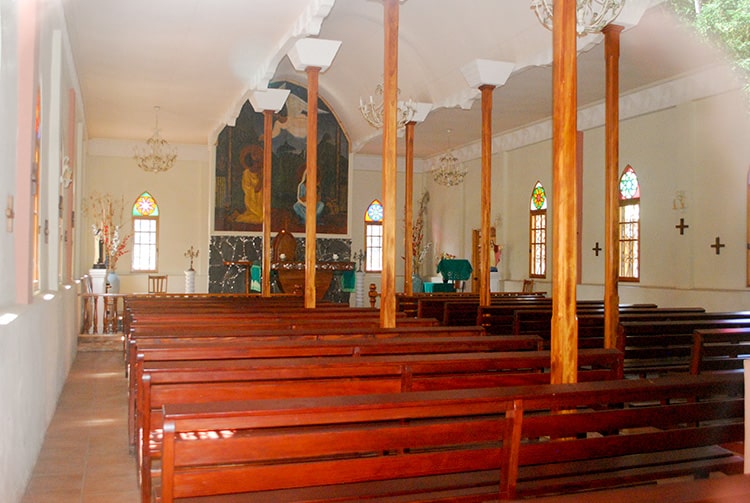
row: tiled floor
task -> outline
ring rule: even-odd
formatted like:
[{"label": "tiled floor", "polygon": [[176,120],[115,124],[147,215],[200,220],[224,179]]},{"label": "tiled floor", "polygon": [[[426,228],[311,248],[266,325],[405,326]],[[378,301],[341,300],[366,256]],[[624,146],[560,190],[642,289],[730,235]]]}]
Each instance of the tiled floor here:
[{"label": "tiled floor", "polygon": [[127,386],[121,352],[113,351],[83,352],[79,351],[63,390],[56,412],[47,432],[44,444],[22,503],[131,503],[139,501],[135,463],[128,450],[127,421]]}]

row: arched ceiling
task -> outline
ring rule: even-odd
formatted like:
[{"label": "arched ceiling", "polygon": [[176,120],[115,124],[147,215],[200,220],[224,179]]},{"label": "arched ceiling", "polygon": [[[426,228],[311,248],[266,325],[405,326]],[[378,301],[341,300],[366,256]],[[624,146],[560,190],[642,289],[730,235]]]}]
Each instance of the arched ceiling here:
[{"label": "arched ceiling", "polygon": [[[320,93],[340,116],[355,152],[380,154],[382,136],[365,122],[358,109],[359,99],[369,97],[383,77],[383,4],[376,0],[62,0],[80,84],[89,138],[143,140],[151,134],[154,120],[153,107],[159,104],[162,135],[171,143],[207,144],[224,125],[232,122],[250,93],[277,78],[305,83],[306,74],[295,71],[285,54],[297,39],[309,36],[343,41],[331,67],[320,76]],[[477,91],[468,87],[460,68],[478,58],[511,62],[516,66],[506,84],[494,90],[493,131],[497,135],[548,119],[551,114],[551,34],[539,24],[527,0],[408,0],[400,5],[399,56],[399,86],[402,98],[434,104],[435,108],[415,129],[415,155],[421,159],[479,140],[481,129],[481,114]],[[661,0],[630,0],[620,21],[629,26],[622,36],[620,89],[623,96],[713,66],[721,56],[676,20]],[[579,107],[585,107],[604,101],[604,61],[602,37],[591,36],[579,41]]]}]

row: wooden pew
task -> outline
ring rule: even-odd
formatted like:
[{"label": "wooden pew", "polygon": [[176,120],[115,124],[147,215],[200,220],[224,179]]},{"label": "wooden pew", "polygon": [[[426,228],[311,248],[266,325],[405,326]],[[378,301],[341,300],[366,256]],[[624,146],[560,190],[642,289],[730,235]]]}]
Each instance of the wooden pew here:
[{"label": "wooden pew", "polygon": [[[743,437],[743,376],[739,372],[640,380],[624,380],[586,383],[353,396],[164,405],[163,481],[162,501],[172,501],[174,497],[205,497],[215,502],[253,499],[270,502],[306,499],[317,501],[357,501],[366,498],[394,501],[492,501],[648,483],[663,478],[689,475],[702,477],[715,470],[730,474],[741,473],[743,458],[717,445]],[[442,452],[432,441],[461,453],[464,443],[496,450],[499,439],[506,450],[498,462],[496,452],[466,454],[450,463],[422,463],[418,455],[431,456]],[[432,407],[436,400],[445,401],[437,415],[451,419],[477,412],[490,420],[454,429],[430,414],[409,416]],[[496,466],[474,466],[471,473],[462,473],[465,461],[484,462],[492,458]],[[499,435],[493,425],[496,417],[514,420],[512,427],[504,421],[506,435]],[[422,417],[438,431],[433,434],[408,429],[414,424],[423,427]],[[360,425],[373,429],[372,443],[364,445]],[[381,436],[380,421],[385,420],[398,430]],[[504,408],[495,412],[475,407],[489,402]],[[412,443],[404,443],[400,432],[412,434]],[[245,431],[268,431],[268,435],[244,435]]]},{"label": "wooden pew", "polygon": [[[204,497],[208,501],[222,501],[217,495],[248,492],[243,498],[272,503],[283,501],[357,501],[359,497],[383,501],[481,501],[477,498],[506,499],[512,496],[513,469],[520,430],[520,403],[481,397],[444,398],[435,394],[410,393],[398,395],[376,395],[326,398],[311,402],[307,400],[260,400],[245,404],[205,404],[199,409],[177,405],[165,406],[162,485],[156,493],[162,503],[171,503],[182,498]],[[472,480],[489,471],[496,473],[493,483],[472,488]],[[200,435],[194,431],[233,431],[230,435]]]},{"label": "wooden pew", "polygon": [[427,330],[408,328],[365,330],[350,329],[324,332],[297,333],[273,340],[263,340],[259,337],[195,338],[163,338],[132,343],[128,400],[130,445],[135,447],[138,385],[142,378],[144,365],[153,371],[160,362],[202,360],[226,360],[237,359],[342,356],[353,357],[373,355],[464,353],[484,353],[540,350],[541,340],[536,336],[513,337],[486,337],[480,327],[470,327],[461,331],[449,331],[441,327],[428,327]]},{"label": "wooden pew", "polygon": [[744,409],[742,372],[734,372],[619,381],[581,383],[557,394],[524,399],[524,419],[517,485],[518,494],[525,497],[581,491],[649,482],[668,478],[684,476],[704,477],[715,471],[731,474],[743,473],[743,457],[718,445],[740,441],[744,438]]},{"label": "wooden pew", "polygon": [[[445,316],[444,309],[446,303],[460,302],[464,303],[469,302],[476,302],[478,306],[479,299],[478,294],[470,294],[459,295],[453,294],[435,294],[419,297],[417,301],[417,317],[434,318],[439,320],[443,320]],[[534,293],[529,294],[503,295],[499,293],[491,294],[491,303],[505,304],[506,303],[523,305],[530,304],[539,305],[537,304],[548,305],[551,300],[543,295],[539,295]]]},{"label": "wooden pew", "polygon": [[682,319],[667,321],[621,321],[618,328],[617,347],[625,354],[624,369],[626,375],[645,377],[676,372],[681,373],[689,373],[691,364],[693,345],[693,333],[699,329],[734,328],[750,328],[750,317],[743,317],[743,312],[736,313],[724,313],[728,318],[715,317],[716,313],[706,313],[706,318]]},{"label": "wooden pew", "polygon": [[[246,336],[269,339],[288,336],[290,331],[301,334],[321,331],[354,329],[359,330],[377,330],[380,326],[380,317],[373,314],[363,314],[341,315],[337,312],[326,315],[319,311],[304,315],[296,312],[292,315],[281,313],[256,317],[249,316],[239,319],[232,318],[224,319],[214,317],[209,313],[201,313],[189,319],[185,318],[180,322],[159,320],[156,315],[148,322],[132,327],[125,337],[124,342],[125,360],[132,363],[131,345],[134,340],[143,339],[164,339],[174,337],[222,337],[226,336],[239,337]],[[438,326],[437,320],[397,317],[396,322],[398,328],[424,328]]]},{"label": "wooden pew", "polygon": [[695,375],[703,372],[736,369],[741,369],[745,359],[750,358],[750,328],[718,328],[714,329],[698,329],[693,332],[693,346],[691,357],[690,372]]},{"label": "wooden pew", "polygon": [[[705,315],[705,309],[700,307],[678,307],[660,308],[652,304],[624,304],[619,307],[619,317],[624,320],[641,321],[666,320],[697,317]],[[535,309],[517,310],[514,314],[513,334],[537,333],[548,340],[551,329],[552,309]],[[602,304],[588,304],[578,304],[577,311],[581,316],[589,316],[593,319],[602,318],[602,329],[604,309]]]},{"label": "wooden pew", "polygon": [[[213,360],[162,362],[152,369],[145,365],[138,389],[136,424],[140,443],[138,447],[143,496],[147,497],[150,491],[150,479],[153,456],[158,456],[162,406],[169,403],[198,403],[227,400],[335,395],[349,395],[377,393],[541,384],[549,382],[550,355],[547,350],[505,353],[475,353],[346,357]],[[618,351],[598,349],[579,352],[579,380],[617,379],[621,373],[622,354]]]}]

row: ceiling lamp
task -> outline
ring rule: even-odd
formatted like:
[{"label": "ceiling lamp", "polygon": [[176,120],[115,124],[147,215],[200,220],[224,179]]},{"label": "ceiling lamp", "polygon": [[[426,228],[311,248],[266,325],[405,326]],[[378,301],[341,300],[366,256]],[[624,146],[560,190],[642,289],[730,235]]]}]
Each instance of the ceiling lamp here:
[{"label": "ceiling lamp", "polygon": [[456,186],[463,182],[464,178],[468,171],[463,167],[458,159],[449,151],[449,152],[440,157],[438,167],[432,170],[432,176],[434,181],[439,184],[447,187]]},{"label": "ceiling lamp", "polygon": [[[360,97],[360,111],[369,124],[376,129],[382,128],[383,124],[383,115],[384,111],[383,92],[384,94],[383,83],[376,85],[376,99],[370,96],[368,100],[364,101]],[[397,105],[396,117],[397,121],[397,129],[403,128],[405,124],[411,121],[417,110],[416,104],[411,98],[406,102],[399,101]],[[400,88],[396,91],[400,95]]]},{"label": "ceiling lamp", "polygon": [[147,140],[145,147],[136,147],[134,157],[137,161],[139,167],[145,171],[156,173],[166,171],[172,168],[177,156],[176,149],[170,146],[159,134],[158,119],[159,106],[155,106],[155,126],[153,135]]},{"label": "ceiling lamp", "polygon": [[[626,0],[576,0],[576,16],[577,32],[579,36],[600,32],[604,27],[612,22],[621,12]],[[553,8],[554,0],[531,0],[531,6],[540,22],[548,29],[552,29]]]}]

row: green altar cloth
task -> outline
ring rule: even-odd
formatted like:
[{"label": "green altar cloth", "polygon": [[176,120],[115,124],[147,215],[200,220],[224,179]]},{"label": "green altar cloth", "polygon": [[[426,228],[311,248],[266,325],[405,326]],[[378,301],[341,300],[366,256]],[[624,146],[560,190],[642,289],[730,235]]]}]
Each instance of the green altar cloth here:
[{"label": "green altar cloth", "polygon": [[438,263],[437,272],[441,274],[444,282],[455,281],[464,281],[470,279],[473,269],[469,261],[465,259],[443,259]]}]

